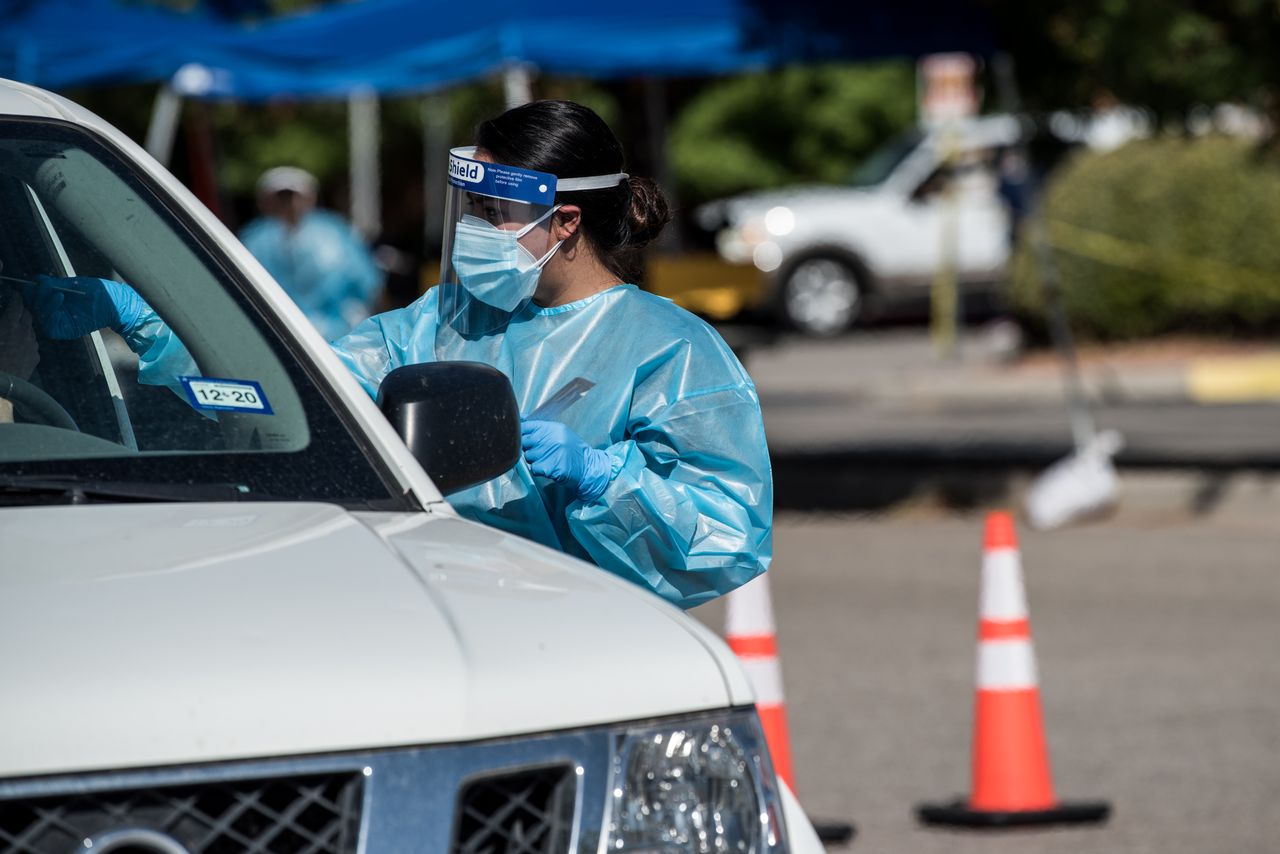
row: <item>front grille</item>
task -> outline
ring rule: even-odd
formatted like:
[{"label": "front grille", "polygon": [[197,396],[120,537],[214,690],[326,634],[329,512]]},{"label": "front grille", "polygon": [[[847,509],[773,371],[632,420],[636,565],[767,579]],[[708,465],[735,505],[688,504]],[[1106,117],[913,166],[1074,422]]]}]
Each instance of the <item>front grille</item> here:
[{"label": "front grille", "polygon": [[62,854],[80,849],[90,839],[108,841],[124,836],[140,840],[137,845],[120,844],[119,851],[164,851],[163,836],[196,854],[348,854],[356,850],[359,829],[363,775],[358,773],[158,787],[0,801],[0,851],[16,854]]},{"label": "front grille", "polygon": [[576,774],[573,767],[561,765],[527,770],[472,780],[460,791],[451,851],[456,854],[563,854],[569,850],[574,819]]}]

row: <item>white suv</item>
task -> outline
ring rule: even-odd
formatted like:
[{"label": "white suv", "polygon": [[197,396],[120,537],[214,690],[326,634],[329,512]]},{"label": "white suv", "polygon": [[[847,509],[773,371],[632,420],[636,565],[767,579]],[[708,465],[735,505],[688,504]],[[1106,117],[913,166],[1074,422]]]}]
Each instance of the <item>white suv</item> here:
[{"label": "white suv", "polygon": [[[410,448],[275,283],[221,224],[138,146],[85,110],[41,90],[0,80],[0,648],[0,849],[9,852],[560,852],[650,851],[817,852],[822,848],[795,800],[774,775],[742,667],[719,639],[676,607],[595,567],[456,516],[441,492],[506,470],[518,455],[518,414],[506,378],[482,366],[453,363],[411,366],[383,401]],[[108,329],[68,341],[42,337],[25,308],[29,281],[40,275],[118,278],[134,286],[182,340],[200,368],[177,389],[139,384],[136,356]]]},{"label": "white suv", "polygon": [[942,262],[948,210],[942,190],[944,151],[953,151],[954,214],[957,222],[954,257],[959,281],[969,285],[994,283],[1002,279],[1010,251],[1009,212],[998,191],[996,156],[1020,138],[1020,124],[1013,116],[999,115],[968,120],[948,136],[940,131],[911,131],[876,152],[847,185],[795,187],[749,194],[706,204],[696,211],[698,225],[717,232],[716,243],[721,258],[732,264],[753,264],[767,280],[765,290],[780,318],[809,335],[832,335],[845,329],[869,309],[881,309],[925,295]]}]

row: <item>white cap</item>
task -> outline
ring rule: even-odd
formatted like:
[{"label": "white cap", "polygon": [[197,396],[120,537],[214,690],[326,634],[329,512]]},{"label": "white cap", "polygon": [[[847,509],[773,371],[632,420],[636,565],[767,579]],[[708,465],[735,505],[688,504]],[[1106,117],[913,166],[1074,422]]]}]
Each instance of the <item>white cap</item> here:
[{"label": "white cap", "polygon": [[268,170],[261,175],[257,183],[257,191],[262,194],[267,194],[288,191],[310,196],[315,196],[318,191],[318,182],[315,176],[301,168],[289,166],[280,166]]}]

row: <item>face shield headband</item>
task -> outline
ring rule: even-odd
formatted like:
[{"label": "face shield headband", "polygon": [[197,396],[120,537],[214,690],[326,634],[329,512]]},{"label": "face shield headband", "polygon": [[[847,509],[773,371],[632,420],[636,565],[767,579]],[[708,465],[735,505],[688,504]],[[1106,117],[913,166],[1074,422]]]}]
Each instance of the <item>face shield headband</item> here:
[{"label": "face shield headband", "polygon": [[467,327],[471,334],[493,325],[493,312],[510,315],[532,298],[543,265],[554,255],[563,241],[550,245],[549,219],[559,207],[554,201],[557,192],[600,189],[616,186],[628,177],[626,173],[559,179],[553,175],[474,159],[475,147],[454,149],[450,156],[442,253],[441,318]]},{"label": "face shield headband", "polygon": [[[453,148],[450,153],[449,184],[464,190],[469,189],[488,195],[536,204],[550,205],[556,193],[602,189],[617,186],[630,176],[624,172],[593,176],[561,178],[551,174],[500,164],[483,162],[475,159],[476,146]],[[491,187],[495,192],[485,193],[485,186]]]}]

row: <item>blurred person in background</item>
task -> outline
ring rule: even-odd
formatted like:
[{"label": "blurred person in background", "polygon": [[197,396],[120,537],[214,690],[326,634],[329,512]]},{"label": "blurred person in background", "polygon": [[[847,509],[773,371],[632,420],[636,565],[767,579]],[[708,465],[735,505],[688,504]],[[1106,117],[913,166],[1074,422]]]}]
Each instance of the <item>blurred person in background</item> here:
[{"label": "blurred person in background", "polygon": [[1037,184],[1026,150],[1019,146],[1008,146],[997,153],[997,164],[998,194],[1005,203],[1009,216],[1009,242],[1011,252],[1016,245],[1024,221],[1031,213],[1036,200]]},{"label": "blurred person in background", "polygon": [[364,241],[339,214],[317,208],[318,179],[303,169],[284,165],[264,172],[257,184],[257,200],[262,216],[247,224],[239,238],[298,305],[327,341],[338,338],[369,316],[370,309],[382,285],[382,275]]}]

